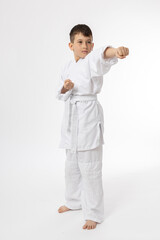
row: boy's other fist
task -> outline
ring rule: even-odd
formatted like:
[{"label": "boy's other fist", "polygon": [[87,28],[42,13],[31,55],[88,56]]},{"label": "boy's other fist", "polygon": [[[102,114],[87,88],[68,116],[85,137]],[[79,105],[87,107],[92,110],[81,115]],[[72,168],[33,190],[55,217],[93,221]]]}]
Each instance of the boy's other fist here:
[{"label": "boy's other fist", "polygon": [[123,47],[119,47],[115,49],[115,56],[118,58],[122,59],[126,57],[128,54],[129,56],[129,49],[125,47],[121,46]]},{"label": "boy's other fist", "polygon": [[64,81],[64,88],[68,90],[72,89],[74,87],[74,83],[69,79],[68,79]]}]

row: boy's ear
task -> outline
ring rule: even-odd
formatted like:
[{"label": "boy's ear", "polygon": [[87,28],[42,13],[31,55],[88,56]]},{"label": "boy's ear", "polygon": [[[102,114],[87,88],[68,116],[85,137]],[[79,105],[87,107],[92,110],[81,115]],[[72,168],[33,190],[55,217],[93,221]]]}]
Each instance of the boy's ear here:
[{"label": "boy's ear", "polygon": [[71,50],[73,50],[73,45],[70,41],[68,45]]},{"label": "boy's ear", "polygon": [[92,49],[93,51],[94,44],[93,42],[92,45]]}]

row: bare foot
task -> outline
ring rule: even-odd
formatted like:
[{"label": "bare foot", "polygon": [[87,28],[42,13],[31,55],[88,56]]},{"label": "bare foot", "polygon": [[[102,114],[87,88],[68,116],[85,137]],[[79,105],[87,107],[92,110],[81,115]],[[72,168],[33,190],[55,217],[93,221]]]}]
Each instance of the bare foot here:
[{"label": "bare foot", "polygon": [[83,229],[88,229],[88,230],[96,228],[97,222],[91,220],[87,220],[84,226],[83,225]]},{"label": "bare foot", "polygon": [[58,210],[59,213],[62,213],[70,210],[72,209],[70,209],[65,206],[61,206]]}]

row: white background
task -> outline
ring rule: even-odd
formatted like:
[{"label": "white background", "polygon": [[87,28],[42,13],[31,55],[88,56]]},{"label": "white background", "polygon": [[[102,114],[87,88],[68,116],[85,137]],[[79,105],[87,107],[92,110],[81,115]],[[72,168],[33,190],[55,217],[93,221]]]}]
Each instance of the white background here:
[{"label": "white background", "polygon": [[[160,87],[159,59],[160,53],[159,43],[160,39],[160,2],[156,0],[122,1],[114,0],[110,1],[86,0],[76,1],[26,0],[0,0],[0,7],[0,227],[0,239],[5,240],[65,239],[100,239],[117,240],[121,239],[138,240],[160,240],[159,226],[160,206],[160,97],[159,91]],[[98,98],[103,107],[105,123],[103,166],[103,182],[105,197],[105,221],[93,230],[83,230],[84,221],[82,211],[74,211],[60,214],[56,211],[64,202],[64,173],[65,151],[58,148],[64,103],[56,99],[56,92],[60,77],[61,66],[69,59],[74,57],[68,46],[70,29],[77,24],[87,24],[93,32],[94,49],[98,48],[107,44],[117,47],[124,46],[129,48],[130,52],[128,57],[119,60],[104,77],[104,84]]]}]

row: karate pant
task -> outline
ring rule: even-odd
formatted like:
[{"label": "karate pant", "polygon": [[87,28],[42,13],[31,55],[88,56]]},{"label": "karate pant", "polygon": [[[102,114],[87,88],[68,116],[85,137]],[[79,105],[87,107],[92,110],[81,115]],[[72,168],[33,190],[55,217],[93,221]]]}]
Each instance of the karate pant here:
[{"label": "karate pant", "polygon": [[65,172],[65,199],[66,203],[65,205],[69,208],[73,210],[78,209],[82,209],[84,218],[86,220],[92,220],[96,222],[101,223],[104,219],[104,198],[102,180],[102,157],[103,145],[97,146],[97,148],[85,151],[77,151],[74,153],[71,152],[70,149],[66,149]]}]

